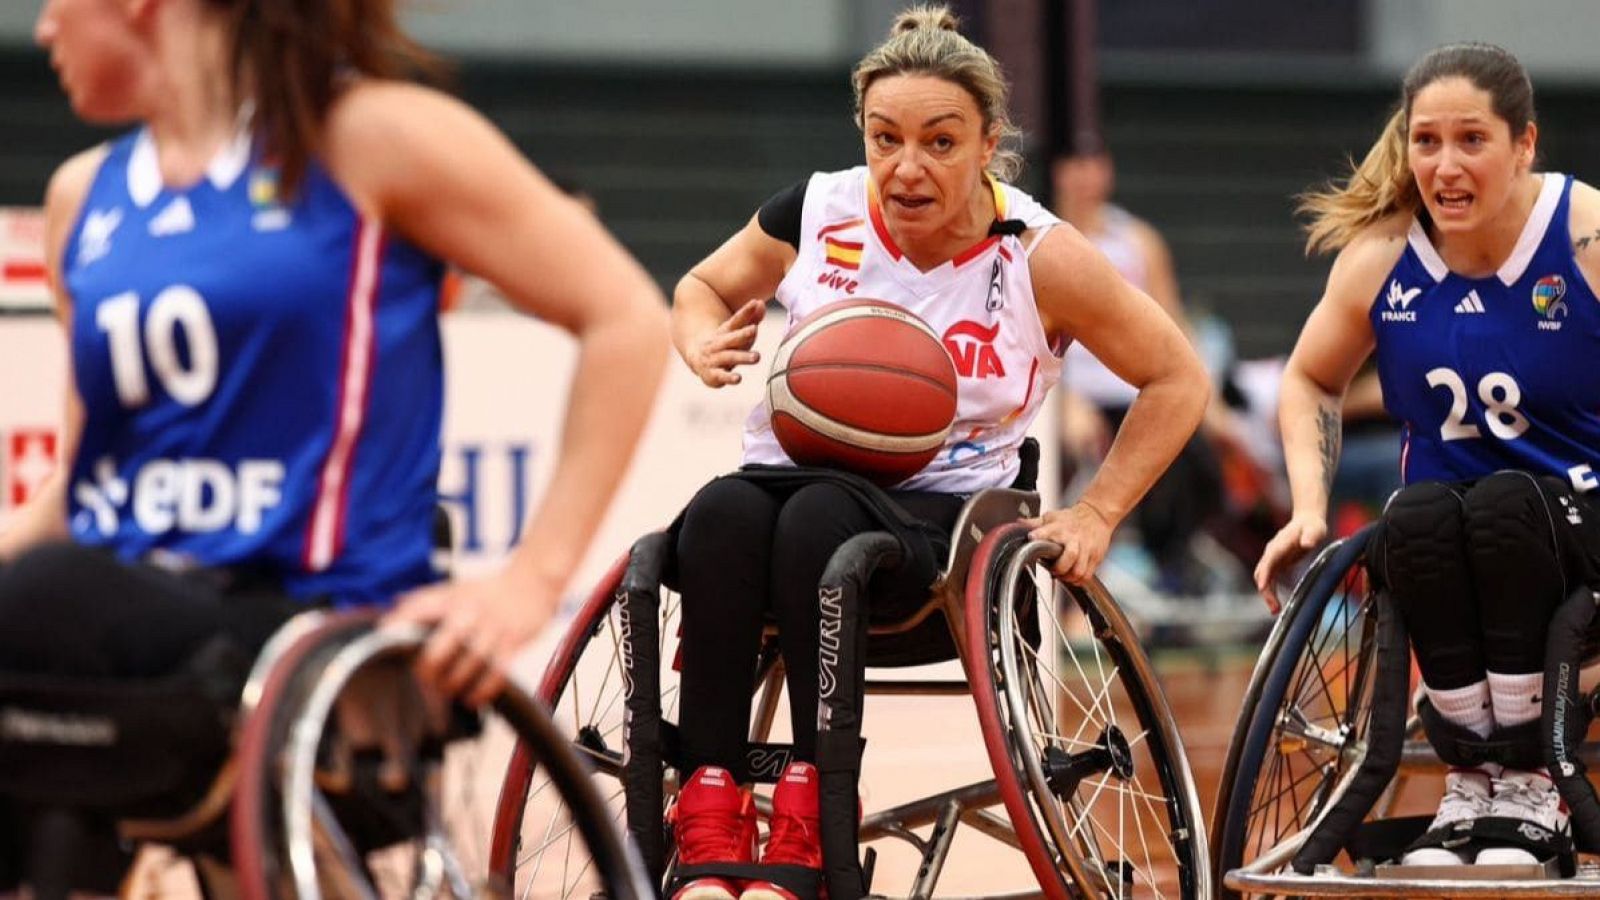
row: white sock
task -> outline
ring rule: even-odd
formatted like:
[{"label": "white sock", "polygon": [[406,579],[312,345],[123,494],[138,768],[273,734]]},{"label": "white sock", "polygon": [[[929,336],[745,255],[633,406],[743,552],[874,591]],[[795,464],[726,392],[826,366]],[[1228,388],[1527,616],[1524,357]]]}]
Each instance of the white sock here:
[{"label": "white sock", "polygon": [[1491,704],[1490,682],[1480,681],[1468,686],[1445,690],[1439,690],[1424,686],[1430,703],[1447,721],[1470,730],[1480,738],[1485,738],[1493,731],[1497,721],[1496,710]]},{"label": "white sock", "polygon": [[1488,687],[1491,695],[1495,724],[1501,728],[1514,727],[1540,718],[1542,708],[1542,695],[1544,676],[1542,672],[1511,675],[1488,672],[1487,677]]}]

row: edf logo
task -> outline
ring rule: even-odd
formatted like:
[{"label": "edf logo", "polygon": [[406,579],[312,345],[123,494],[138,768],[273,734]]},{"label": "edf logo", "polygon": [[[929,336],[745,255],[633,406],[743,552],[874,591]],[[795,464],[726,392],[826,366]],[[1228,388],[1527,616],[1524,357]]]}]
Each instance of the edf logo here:
[{"label": "edf logo", "polygon": [[447,445],[440,478],[439,500],[451,510],[456,526],[457,552],[471,554],[500,553],[510,548],[518,539],[527,513],[533,465],[537,448],[535,442],[510,440],[491,442],[466,441]]}]

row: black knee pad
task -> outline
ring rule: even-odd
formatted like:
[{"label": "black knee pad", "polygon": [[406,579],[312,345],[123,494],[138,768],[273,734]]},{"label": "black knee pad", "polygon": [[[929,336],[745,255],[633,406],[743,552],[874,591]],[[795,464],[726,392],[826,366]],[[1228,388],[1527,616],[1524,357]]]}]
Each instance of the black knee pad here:
[{"label": "black knee pad", "polygon": [[1600,521],[1586,500],[1561,479],[1518,471],[1500,471],[1479,481],[1466,494],[1464,502],[1469,544],[1476,551],[1510,563],[1548,565],[1563,574],[1568,582],[1566,593],[1582,584],[1600,587]]},{"label": "black knee pad", "polygon": [[1404,585],[1409,579],[1432,573],[1459,570],[1464,557],[1465,535],[1462,498],[1455,486],[1439,482],[1423,482],[1404,487],[1391,496],[1369,541],[1368,554],[1373,577],[1383,586]]}]

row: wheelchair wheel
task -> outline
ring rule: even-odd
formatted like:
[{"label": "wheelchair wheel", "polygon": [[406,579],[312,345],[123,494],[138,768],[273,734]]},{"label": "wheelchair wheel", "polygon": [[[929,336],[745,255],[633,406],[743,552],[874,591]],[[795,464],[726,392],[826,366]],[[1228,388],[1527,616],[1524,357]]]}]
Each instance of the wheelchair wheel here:
[{"label": "wheelchair wheel", "polygon": [[[599,777],[592,780],[613,827],[620,829],[625,808],[621,778],[624,750],[623,719],[628,686],[624,669],[622,609],[615,596],[628,560],[626,556],[606,574],[572,622],[543,674],[536,696],[551,709],[554,720],[567,732],[569,745]],[[502,883],[514,885],[516,897],[588,898],[599,890],[588,851],[577,839],[571,824],[572,813],[544,761],[520,744],[511,757],[500,789],[490,855],[490,869]],[[660,610],[660,659],[669,663],[675,656],[680,615],[677,594],[664,590]],[[673,668],[664,664],[661,679],[663,719],[677,720],[677,682]]]},{"label": "wheelchair wheel", "polygon": [[1265,855],[1311,824],[1348,782],[1364,758],[1376,654],[1374,600],[1364,568],[1366,529],[1325,549],[1297,585],[1267,641],[1253,674],[1222,771],[1213,830],[1217,878]]},{"label": "wheelchair wheel", "polygon": [[[319,628],[301,637],[275,668],[242,731],[238,795],[232,818],[232,846],[241,897],[263,900],[274,897],[510,897],[510,887],[492,877],[488,865],[494,782],[483,777],[501,772],[514,744],[536,755],[562,797],[576,840],[593,863],[596,887],[612,898],[644,898],[653,893],[589,784],[589,774],[535,699],[512,683],[482,716],[426,698],[409,675],[410,658],[426,636],[422,629],[375,630],[363,622],[357,627]],[[402,771],[385,770],[384,753],[336,727],[338,708],[353,703],[372,713],[372,738],[389,744],[392,759],[405,762]]]},{"label": "wheelchair wheel", "polygon": [[1028,527],[1018,524],[995,529],[979,545],[967,581],[967,666],[987,750],[1015,835],[1047,897],[1210,898],[1212,882],[1197,793],[1169,708],[1132,628],[1100,585],[1066,588],[1062,614],[1040,616],[1039,599],[1055,597],[1056,584],[1041,563],[1060,548],[1028,538]]}]

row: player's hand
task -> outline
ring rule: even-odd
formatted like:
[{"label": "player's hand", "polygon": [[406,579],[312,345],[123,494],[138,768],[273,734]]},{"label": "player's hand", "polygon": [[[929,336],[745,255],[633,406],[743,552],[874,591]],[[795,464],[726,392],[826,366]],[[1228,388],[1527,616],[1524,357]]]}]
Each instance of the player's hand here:
[{"label": "player's hand", "polygon": [[415,591],[403,597],[387,621],[433,625],[433,632],[419,654],[414,667],[418,678],[426,685],[475,707],[487,704],[504,688],[508,667],[517,652],[532,640],[551,616],[559,600],[559,586],[516,578],[508,567],[490,576],[445,582]]},{"label": "player's hand", "polygon": [[759,325],[765,314],[765,301],[757,299],[747,302],[716,328],[699,340],[686,356],[686,362],[694,373],[709,387],[716,388],[738,383],[743,379],[734,369],[740,366],[757,363],[761,356],[753,349]]},{"label": "player's hand", "polygon": [[1297,514],[1269,541],[1254,572],[1255,585],[1273,614],[1277,614],[1282,609],[1277,590],[1277,583],[1283,572],[1324,540],[1327,534],[1327,523],[1323,517]]},{"label": "player's hand", "polygon": [[1058,579],[1074,584],[1083,584],[1091,578],[1106,554],[1115,526],[1092,506],[1079,502],[1063,510],[1046,511],[1039,519],[1023,520],[1031,526],[1030,538],[1051,541],[1061,545],[1062,551],[1052,565],[1052,572]]}]

